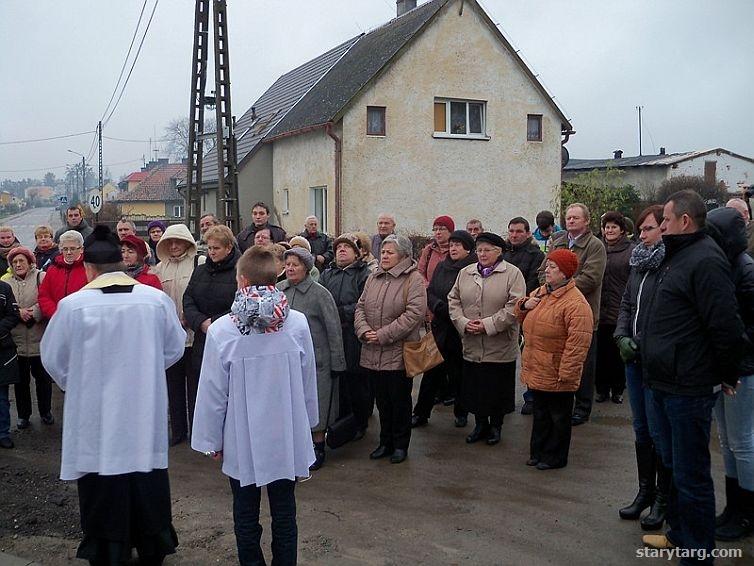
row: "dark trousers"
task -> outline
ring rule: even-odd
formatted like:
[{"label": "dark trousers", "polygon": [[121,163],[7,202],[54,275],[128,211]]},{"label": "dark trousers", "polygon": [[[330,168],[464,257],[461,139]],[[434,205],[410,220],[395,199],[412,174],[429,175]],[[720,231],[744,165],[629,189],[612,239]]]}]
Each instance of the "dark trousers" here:
[{"label": "dark trousers", "polygon": [[408,450],[411,433],[411,418],[412,402],[411,395],[413,382],[406,375],[405,370],[376,371],[363,369],[373,384],[380,421],[380,445],[393,449],[399,449]]},{"label": "dark trousers", "polygon": [[[697,396],[678,395],[650,389],[652,418],[651,425],[656,430],[659,450],[663,464],[672,470],[673,481],[668,500],[666,519],[669,526],[668,537],[681,548],[706,549],[709,554],[715,547],[715,499],[709,447],[712,412],[719,393]],[[682,559],[681,564],[693,563]],[[706,563],[712,563],[711,556]]]},{"label": "dark trousers", "polygon": [[597,354],[595,384],[597,393],[607,395],[619,395],[623,394],[626,384],[625,366],[613,337],[617,325],[600,324],[597,335]]},{"label": "dark trousers", "polygon": [[30,380],[33,375],[36,390],[37,404],[40,416],[48,415],[51,410],[52,379],[42,365],[40,356],[19,356],[18,361],[20,381],[15,386],[16,405],[19,419],[29,419],[32,413],[32,403],[30,387]]},{"label": "dark trousers", "polygon": [[[271,517],[272,544],[273,566],[294,566],[297,562],[297,534],[295,488],[295,481],[281,479],[266,485]],[[234,527],[240,566],[266,565],[260,542],[263,529],[259,522],[261,495],[261,488],[255,485],[241,486],[238,480],[229,478],[233,496],[233,507]]]},{"label": "dark trousers", "polygon": [[368,419],[371,413],[373,402],[373,397],[371,391],[371,385],[368,378],[360,369],[356,371],[346,371],[343,376],[339,384],[339,408],[340,412],[339,417],[343,418],[352,412],[356,420],[357,425],[359,429],[366,429],[368,426]]},{"label": "dark trousers", "polygon": [[[192,348],[186,348],[181,359],[166,370],[171,435],[174,440],[187,436],[189,429],[188,423],[193,419],[193,413],[198,385],[198,373],[193,375],[191,362]],[[187,414],[187,399],[188,401],[188,417]]]},{"label": "dark trousers", "polygon": [[590,347],[583,367],[580,385],[575,395],[575,402],[573,412],[574,416],[578,416],[587,420],[591,413],[594,394],[594,386],[596,365],[597,335],[593,333]]},{"label": "dark trousers", "polygon": [[529,390],[533,397],[533,417],[530,447],[530,454],[532,458],[553,466],[563,466],[567,465],[571,436],[571,421],[574,392],[550,392],[534,390]]},{"label": "dark trousers", "polygon": [[425,418],[429,418],[433,409],[435,398],[439,395],[444,398],[454,397],[454,413],[455,417],[467,416],[468,412],[462,405],[460,389],[462,373],[462,358],[448,357],[445,362],[425,373],[422,378],[416,404],[413,411],[415,415]]}]

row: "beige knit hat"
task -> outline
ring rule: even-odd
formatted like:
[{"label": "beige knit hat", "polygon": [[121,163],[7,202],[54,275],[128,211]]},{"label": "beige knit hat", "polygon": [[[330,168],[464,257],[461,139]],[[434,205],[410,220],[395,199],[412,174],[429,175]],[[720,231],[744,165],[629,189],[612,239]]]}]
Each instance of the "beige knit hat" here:
[{"label": "beige knit hat", "polygon": [[305,249],[311,253],[311,246],[309,242],[306,238],[297,235],[293,237],[289,240],[290,247],[299,247]]}]

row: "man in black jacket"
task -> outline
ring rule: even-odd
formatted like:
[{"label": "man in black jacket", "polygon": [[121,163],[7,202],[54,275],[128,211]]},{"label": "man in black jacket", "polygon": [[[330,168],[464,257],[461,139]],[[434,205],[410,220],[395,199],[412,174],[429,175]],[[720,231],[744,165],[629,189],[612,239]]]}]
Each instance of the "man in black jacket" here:
[{"label": "man in black jacket", "polygon": [[700,196],[693,191],[686,190],[672,194],[665,203],[661,228],[667,254],[659,269],[656,285],[648,304],[647,313],[635,337],[641,358],[645,382],[651,390],[650,421],[658,437],[661,456],[665,466],[672,469],[673,481],[666,517],[669,527],[667,535],[646,535],[643,541],[649,546],[666,548],[670,545],[708,552],[707,562],[712,564],[711,552],[715,545],[715,504],[709,452],[711,413],[721,389],[728,395],[735,394],[744,328],[738,313],[730,266],[724,254],[706,232],[706,207]]},{"label": "man in black jacket", "polygon": [[305,218],[305,230],[298,235],[309,241],[311,252],[315,259],[315,265],[320,272],[330,265],[334,258],[333,241],[328,235],[318,230],[319,226],[317,217],[312,215]]},{"label": "man in black jacket", "polygon": [[252,215],[252,223],[243,230],[236,236],[239,249],[242,253],[254,244],[254,237],[257,231],[264,228],[269,228],[272,242],[276,243],[287,240],[286,233],[281,227],[269,223],[270,213],[269,207],[263,202],[257,202],[252,207],[251,213]]}]

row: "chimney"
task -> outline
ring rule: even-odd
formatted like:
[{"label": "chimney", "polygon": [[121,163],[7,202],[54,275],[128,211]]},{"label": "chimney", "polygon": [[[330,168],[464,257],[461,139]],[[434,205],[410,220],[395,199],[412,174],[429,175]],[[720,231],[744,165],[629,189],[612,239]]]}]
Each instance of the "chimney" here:
[{"label": "chimney", "polygon": [[401,16],[410,10],[416,8],[417,2],[416,0],[396,0],[397,10],[397,17]]},{"label": "chimney", "polygon": [[621,159],[623,154],[623,151],[621,150],[614,150],[614,159]]},{"label": "chimney", "polygon": [[661,155],[665,155],[666,153],[666,148],[664,147],[660,147],[660,151],[659,154]]}]

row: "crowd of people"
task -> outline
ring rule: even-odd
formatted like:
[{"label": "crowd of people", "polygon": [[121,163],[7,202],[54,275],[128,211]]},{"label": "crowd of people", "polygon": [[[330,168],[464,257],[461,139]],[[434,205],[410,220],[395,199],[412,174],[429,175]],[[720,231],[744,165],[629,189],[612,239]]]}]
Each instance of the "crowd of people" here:
[{"label": "crowd of people", "polygon": [[[149,223],[146,241],[138,236],[133,221],[123,218],[114,230],[88,226],[79,207],[66,210],[66,225],[55,233],[46,225],[36,228],[34,250],[21,245],[10,226],[0,227],[0,359],[0,447],[11,448],[8,384],[15,384],[18,429],[29,428],[32,411],[30,384],[34,378],[40,422],[52,425],[52,378],[66,391],[63,477],[78,480],[85,538],[78,555],[98,564],[103,552],[124,554],[134,540],[159,563],[178,543],[163,500],[158,528],[148,532],[127,521],[104,527],[95,520],[104,509],[97,493],[118,491],[101,477],[165,470],[168,448],[190,439],[192,448],[223,462],[223,471],[230,477],[239,557],[243,565],[260,560],[259,489],[267,485],[273,521],[273,554],[283,563],[296,563],[295,480],[323,467],[330,438],[363,439],[376,403],[379,417],[379,443],[368,456],[400,465],[408,456],[412,431],[428,426],[435,404],[452,405],[455,427],[466,428],[471,414],[475,423],[464,441],[495,447],[504,436],[504,415],[514,412],[517,374],[526,387],[520,413],[532,416],[529,455],[521,463],[542,471],[567,467],[573,427],[589,423],[593,402],[621,404],[627,390],[633,422],[638,482],[636,497],[618,512],[622,519],[639,520],[642,530],[668,529],[665,535],[645,535],[644,543],[656,548],[714,549],[715,539],[733,541],[754,533],[754,259],[749,255],[752,226],[747,204],[738,198],[709,213],[698,193],[682,191],[640,212],[635,222],[614,210],[601,215],[598,234],[590,230],[591,210],[577,202],[565,209],[563,230],[549,210],[537,214],[535,231],[524,217],[511,218],[502,236],[473,218],[458,230],[452,217],[440,214],[432,223],[432,236],[415,258],[413,242],[396,232],[395,216],[380,214],[374,235],[352,231],[333,238],[321,231],[316,216],[306,217],[302,232],[292,237],[270,222],[270,208],[260,201],[251,208],[252,223],[236,236],[211,213],[200,218],[198,239],[182,224]],[[152,323],[165,335],[146,332],[134,340],[137,348],[151,339],[157,358],[146,364],[163,382],[149,385],[143,412],[158,429],[153,447],[132,446],[137,465],[101,446],[116,462],[94,461],[84,466],[69,453],[83,450],[71,423],[75,404],[86,402],[72,384],[68,360],[57,351],[69,327],[103,324],[95,319],[112,293],[114,304],[153,304],[144,322],[170,303],[171,316]],[[443,359],[423,373],[416,403],[412,405],[413,380],[406,375],[405,347],[430,335]],[[725,463],[725,511],[716,517],[708,446],[714,413]],[[167,474],[157,473],[139,488],[129,479],[135,506],[150,507],[144,493],[167,489]],[[139,283],[155,291],[133,293]],[[120,541],[117,549],[99,540]]]}]

